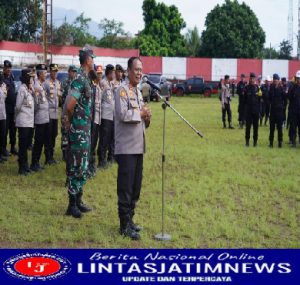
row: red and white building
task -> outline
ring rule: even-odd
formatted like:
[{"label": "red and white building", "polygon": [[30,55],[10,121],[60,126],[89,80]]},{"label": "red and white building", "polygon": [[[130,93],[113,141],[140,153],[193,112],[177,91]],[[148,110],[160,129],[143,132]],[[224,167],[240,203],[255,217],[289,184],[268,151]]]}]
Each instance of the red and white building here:
[{"label": "red and white building", "polygon": [[[300,70],[300,61],[296,60],[271,60],[249,59],[229,59],[207,58],[193,58],[171,57],[149,57],[141,56],[143,64],[144,73],[160,73],[170,79],[185,79],[194,76],[199,76],[204,77],[206,81],[219,81],[226,74],[235,79],[239,77],[241,73],[248,75],[253,72],[264,77],[268,75],[272,76],[273,73],[278,73],[280,77],[286,77],[290,79],[294,76],[297,70]],[[43,50],[41,45],[29,43],[25,43],[4,41],[0,41],[0,63],[7,59],[11,61],[14,66],[25,66],[31,64],[41,63],[43,59]],[[123,50],[103,48],[94,48],[94,53],[96,54],[95,63],[105,66],[108,64],[120,64],[125,68],[129,57],[134,56],[140,56],[139,49],[127,49]],[[53,62],[63,66],[67,66],[71,64],[79,65],[78,52],[81,47],[69,46],[51,46]]]}]

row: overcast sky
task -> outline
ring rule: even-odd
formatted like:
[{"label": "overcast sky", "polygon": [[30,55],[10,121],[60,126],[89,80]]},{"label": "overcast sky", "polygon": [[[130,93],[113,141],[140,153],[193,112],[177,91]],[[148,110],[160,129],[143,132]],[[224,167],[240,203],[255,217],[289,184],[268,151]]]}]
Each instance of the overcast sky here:
[{"label": "overcast sky", "polygon": [[[89,17],[98,22],[105,17],[123,22],[125,30],[134,35],[140,30],[142,30],[144,25],[142,13],[142,6],[143,0],[88,0],[84,1],[80,0],[53,0],[54,6],[78,11],[79,13],[83,12]],[[256,14],[262,27],[266,33],[266,45],[269,46],[270,42],[277,50],[280,42],[284,39],[287,39],[288,25],[288,8],[289,0],[244,0]],[[173,4],[177,6],[187,24],[187,28],[192,28],[196,25],[200,32],[204,29],[204,24],[207,13],[217,5],[225,2],[225,0],[159,0],[159,2],[163,2],[169,5]],[[297,15],[297,10],[298,0],[294,0],[294,47],[296,47],[296,38],[298,22]],[[294,53],[296,52],[294,48]]]}]

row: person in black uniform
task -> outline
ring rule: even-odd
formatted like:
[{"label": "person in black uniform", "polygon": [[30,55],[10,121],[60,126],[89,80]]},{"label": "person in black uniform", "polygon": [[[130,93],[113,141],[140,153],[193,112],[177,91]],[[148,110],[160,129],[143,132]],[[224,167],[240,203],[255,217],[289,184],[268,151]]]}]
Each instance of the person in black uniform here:
[{"label": "person in black uniform", "polygon": [[262,107],[260,121],[260,126],[262,126],[263,120],[265,117],[264,124],[266,126],[269,119],[270,113],[270,107],[269,94],[271,78],[268,74],[264,84],[263,83],[261,87],[262,95],[261,105]]},{"label": "person in black uniform", "polygon": [[296,74],[296,80],[295,84],[291,87],[289,94],[289,110],[291,119],[290,126],[290,131],[292,147],[296,147],[296,142],[297,130],[300,126],[300,69]]},{"label": "person in black uniform", "polygon": [[285,103],[283,113],[283,126],[287,125],[286,124],[286,120],[287,118],[286,113],[288,102],[288,96],[289,86],[287,82],[287,80],[284,76],[281,80],[282,86],[284,91],[285,99]]},{"label": "person in black uniform", "polygon": [[273,145],[275,126],[277,127],[278,137],[278,147],[280,148],[282,147],[283,135],[282,131],[283,123],[283,118],[285,102],[285,96],[283,87],[280,83],[280,79],[278,74],[274,74],[273,77],[273,82],[270,87],[269,93],[270,109],[270,128],[269,143],[270,141],[269,147],[272,149]]},{"label": "person in black uniform", "polygon": [[4,80],[3,80],[6,85],[7,89],[7,97],[5,102],[6,110],[6,134],[4,144],[4,149],[2,154],[7,157],[9,154],[7,150],[7,137],[9,133],[10,147],[11,145],[10,152],[11,154],[15,155],[19,154],[18,153],[15,147],[16,141],[16,135],[15,116],[15,112],[16,100],[17,96],[15,88],[14,79],[13,75],[11,71],[12,65],[10,61],[9,60],[5,60],[4,62],[4,66],[3,70]]},{"label": "person in black uniform", "polygon": [[245,123],[245,112],[244,95],[244,89],[247,83],[245,79],[245,74],[241,74],[241,79],[237,85],[237,93],[239,97],[238,107],[238,111],[239,115],[238,119],[240,127],[240,128],[244,128],[243,127]]},{"label": "person in black uniform", "polygon": [[251,127],[253,124],[253,146],[255,147],[257,146],[258,134],[259,110],[260,112],[260,98],[258,95],[259,90],[258,86],[255,82],[256,76],[254,73],[250,73],[250,77],[249,84],[245,87],[244,92],[245,103],[246,117],[245,115],[246,121],[246,131],[245,133],[246,145],[248,148],[249,144]]}]

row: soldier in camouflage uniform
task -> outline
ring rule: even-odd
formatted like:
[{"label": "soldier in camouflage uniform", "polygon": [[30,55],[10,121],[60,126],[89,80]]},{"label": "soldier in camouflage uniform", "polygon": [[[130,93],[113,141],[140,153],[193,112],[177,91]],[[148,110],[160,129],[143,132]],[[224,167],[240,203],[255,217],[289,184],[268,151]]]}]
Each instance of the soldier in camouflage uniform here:
[{"label": "soldier in camouflage uniform", "polygon": [[79,58],[81,67],[78,71],[77,78],[72,81],[69,93],[67,100],[66,113],[63,118],[63,123],[68,136],[69,143],[67,156],[68,160],[67,177],[68,184],[69,204],[66,214],[71,215],[76,218],[80,218],[84,212],[92,210],[86,205],[81,200],[83,193],[83,187],[86,182],[87,178],[88,164],[90,147],[91,115],[91,99],[92,93],[91,82],[88,76],[89,72],[93,69],[93,58],[95,57],[90,47],[86,46],[79,53]]},{"label": "soldier in camouflage uniform", "polygon": [[[62,84],[62,89],[63,91],[61,101],[62,99],[62,108],[64,108],[64,106],[71,84],[71,83],[76,77],[77,73],[77,69],[74,65],[70,65],[68,71],[68,77]],[[65,129],[62,123],[61,130],[61,141],[62,157],[65,162],[66,160],[66,151],[68,144],[68,137],[66,132],[64,131]],[[62,119],[63,117],[63,111],[62,113]]]}]

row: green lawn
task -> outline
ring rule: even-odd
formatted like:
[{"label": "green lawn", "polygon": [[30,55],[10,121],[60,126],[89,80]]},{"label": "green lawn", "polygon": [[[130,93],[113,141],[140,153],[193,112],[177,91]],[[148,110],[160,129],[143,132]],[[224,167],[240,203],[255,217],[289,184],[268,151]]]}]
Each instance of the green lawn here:
[{"label": "green lawn", "polygon": [[[154,241],[153,236],[161,230],[161,160],[162,138],[162,112],[160,103],[151,103],[153,118],[147,133],[147,151],[144,162],[144,177],[141,198],[137,208],[135,220],[144,226],[141,241],[131,241],[118,235],[118,226],[116,186],[117,169],[116,165],[105,171],[98,172],[96,177],[88,182],[85,188],[84,201],[93,207],[93,211],[79,220],[64,215],[67,205],[67,192],[64,187],[65,177],[64,163],[49,167],[44,172],[25,177],[18,176],[16,158],[10,156],[9,163],[0,166],[0,247],[65,247],[86,248],[90,247],[105,248],[228,248],[300,248],[300,174],[300,147],[291,150],[287,144],[287,132],[284,133],[284,149],[268,149],[268,127],[259,128],[258,148],[244,148],[244,130],[237,129],[237,98],[233,99],[232,107],[235,130],[222,130],[220,104],[217,98],[200,98],[196,96],[188,98],[172,98],[171,104],[196,127],[204,133],[205,138],[201,139],[169,109],[167,113],[166,212],[166,231],[172,235],[172,241],[165,243]],[[61,159],[60,142],[58,137],[57,141],[56,158]]]}]

